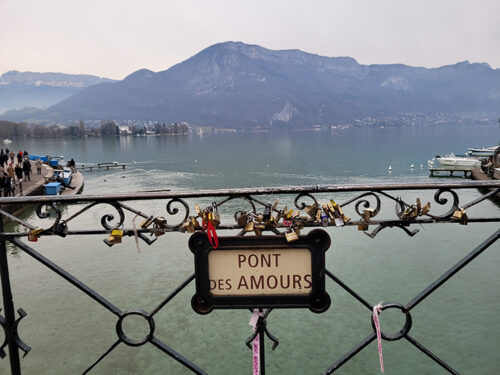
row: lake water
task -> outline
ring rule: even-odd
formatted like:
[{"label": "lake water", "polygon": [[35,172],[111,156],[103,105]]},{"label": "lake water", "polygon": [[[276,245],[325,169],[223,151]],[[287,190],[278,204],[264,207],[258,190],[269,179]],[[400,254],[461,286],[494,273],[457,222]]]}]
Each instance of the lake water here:
[{"label": "lake water", "polygon": [[[469,147],[494,145],[500,141],[499,126],[457,127],[428,127],[419,128],[354,129],[335,132],[302,132],[278,134],[230,134],[151,137],[131,137],[15,140],[10,149],[26,149],[32,154],[64,155],[66,160],[73,157],[79,163],[116,161],[130,163],[125,170],[86,172],[84,195],[169,188],[175,190],[297,185],[428,181],[427,161],[438,154],[463,154]],[[333,243],[327,254],[327,268],[372,304],[392,300],[405,304],[498,228],[497,224],[455,224],[427,225],[412,239],[398,229],[385,229],[374,240],[353,228],[327,228]],[[9,256],[15,306],[29,313],[19,326],[21,338],[33,348],[22,364],[23,374],[79,374],[116,341],[115,316],[22,252],[13,250]],[[497,311],[500,294],[500,244],[496,243],[412,311],[413,325],[411,335],[462,374],[499,374],[500,316]],[[123,310],[139,308],[149,311],[193,272],[193,258],[187,246],[188,234],[172,233],[164,236],[151,246],[142,245],[139,254],[132,239],[111,248],[104,245],[102,236],[43,238],[31,245],[80,279]],[[333,304],[323,315],[299,309],[273,311],[268,318],[268,330],[281,340],[274,353],[266,341],[266,368],[268,374],[319,374],[371,332],[370,312],[328,278],[327,289]],[[195,287],[192,283],[155,316],[156,336],[210,374],[251,374],[251,352],[243,343],[251,333],[247,310],[216,311],[204,316],[194,313],[189,303]],[[186,374],[190,372],[149,344],[135,349],[121,344],[90,373],[97,374]],[[386,374],[442,374],[447,373],[405,340],[383,343]],[[372,343],[336,373],[341,374],[379,374],[376,343]],[[71,224],[70,229],[97,229],[101,215],[113,211],[100,205]],[[401,315],[389,312],[381,314],[382,330],[396,333],[402,326]],[[500,209],[489,200],[467,212],[472,216],[499,216]],[[165,215],[165,202],[137,202],[129,204],[154,215]],[[418,196],[433,203],[432,192],[407,192],[402,195],[410,203]],[[461,202],[468,202],[480,195],[476,190],[460,192]],[[381,216],[394,217],[393,205],[386,202]],[[230,224],[234,205],[221,212],[224,220]],[[9,372],[8,359],[0,360],[0,374]],[[328,196],[342,203],[346,195]],[[32,215],[28,221],[41,223]],[[131,217],[127,217],[126,226],[131,227]],[[72,206],[64,215],[75,212]],[[142,330],[139,324],[129,329]]]}]

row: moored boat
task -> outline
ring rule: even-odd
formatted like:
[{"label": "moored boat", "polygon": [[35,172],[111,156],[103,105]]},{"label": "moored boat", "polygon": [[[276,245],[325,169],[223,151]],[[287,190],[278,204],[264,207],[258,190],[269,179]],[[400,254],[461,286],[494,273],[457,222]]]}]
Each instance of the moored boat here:
[{"label": "moored boat", "polygon": [[488,157],[494,154],[495,150],[500,146],[491,146],[493,147],[473,148],[468,148],[468,154],[472,156]]},{"label": "moored boat", "polygon": [[476,158],[472,158],[460,156],[456,156],[452,154],[442,157],[436,155],[436,160],[443,166],[448,166],[468,168],[481,168],[481,160]]}]

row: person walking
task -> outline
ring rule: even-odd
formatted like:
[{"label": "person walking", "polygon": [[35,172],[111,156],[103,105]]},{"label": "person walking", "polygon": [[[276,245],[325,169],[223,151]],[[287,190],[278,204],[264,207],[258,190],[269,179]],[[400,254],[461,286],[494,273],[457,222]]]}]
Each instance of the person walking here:
[{"label": "person walking", "polygon": [[37,174],[41,175],[42,164],[41,160],[38,158],[35,163],[37,170]]},{"label": "person walking", "polygon": [[7,173],[9,177],[13,180],[15,175],[15,173],[12,163],[9,163],[9,164],[7,168]]},{"label": "person walking", "polygon": [[17,163],[14,169],[15,174],[17,179],[17,182],[21,182],[23,177],[23,169],[21,164],[19,163]]},{"label": "person walking", "polygon": [[25,157],[22,165],[24,176],[24,181],[30,181],[31,168],[31,164],[28,158],[26,157]]}]

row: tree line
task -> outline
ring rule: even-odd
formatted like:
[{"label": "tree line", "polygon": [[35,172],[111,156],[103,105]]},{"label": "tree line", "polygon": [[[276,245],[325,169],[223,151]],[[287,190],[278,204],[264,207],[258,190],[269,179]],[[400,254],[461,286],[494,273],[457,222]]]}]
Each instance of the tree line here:
[{"label": "tree line", "polygon": [[55,125],[39,125],[23,123],[17,123],[8,121],[0,120],[0,138],[12,138],[21,137],[38,138],[100,136],[134,135],[153,134],[165,134],[180,135],[187,134],[189,129],[186,123],[169,125],[156,123],[154,125],[144,126],[131,125],[125,130],[120,131],[120,127],[112,120],[103,120],[98,128],[86,127],[82,120],[72,125],[67,126]]}]

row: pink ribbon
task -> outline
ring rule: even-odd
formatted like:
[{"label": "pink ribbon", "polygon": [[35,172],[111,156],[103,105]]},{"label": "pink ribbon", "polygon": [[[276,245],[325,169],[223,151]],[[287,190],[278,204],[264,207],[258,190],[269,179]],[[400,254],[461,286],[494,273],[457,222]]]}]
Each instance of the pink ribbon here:
[{"label": "pink ribbon", "polygon": [[139,215],[138,214],[133,218],[132,222],[133,226],[133,230],[135,239],[136,246],[138,253],[142,252],[140,250],[138,239],[138,234],[135,221],[136,219]]},{"label": "pink ribbon", "polygon": [[[260,375],[260,359],[259,355],[260,349],[260,343],[259,334],[257,334],[253,341],[253,349],[252,353],[253,363],[252,367],[253,369],[253,375]],[[254,309],[250,320],[249,325],[253,327],[253,332],[255,332],[257,323],[259,318],[264,315],[257,310],[259,309]]]},{"label": "pink ribbon", "polygon": [[380,367],[382,374],[384,371],[383,357],[382,350],[382,345],[381,332],[379,318],[378,314],[382,312],[382,303],[379,303],[379,304],[373,307],[373,320],[375,325],[377,337]]}]

